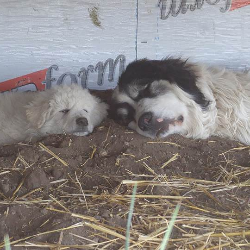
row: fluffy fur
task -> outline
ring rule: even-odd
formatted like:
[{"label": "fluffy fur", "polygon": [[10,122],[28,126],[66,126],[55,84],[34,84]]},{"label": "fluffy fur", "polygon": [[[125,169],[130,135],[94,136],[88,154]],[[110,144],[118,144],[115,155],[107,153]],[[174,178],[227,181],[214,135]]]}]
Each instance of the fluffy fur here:
[{"label": "fluffy fur", "polygon": [[118,85],[113,94],[112,116],[119,121],[125,122],[133,129],[142,135],[153,138],[158,137],[165,137],[171,134],[177,133],[187,137],[205,139],[212,135],[230,138],[246,144],[250,144],[250,76],[246,73],[238,73],[219,68],[209,67],[203,65],[192,63],[178,59],[169,58],[161,61],[143,59],[131,63],[120,77]]},{"label": "fluffy fur", "polygon": [[70,85],[65,85],[57,86],[52,89],[40,92],[24,92],[6,93],[0,94],[0,144],[7,144],[22,141],[26,141],[39,138],[51,134],[60,134],[64,133],[73,134],[80,136],[86,135],[92,132],[95,126],[99,125],[102,120],[107,116],[107,104],[103,103],[96,97],[90,94],[88,90],[81,87],[75,84]]}]

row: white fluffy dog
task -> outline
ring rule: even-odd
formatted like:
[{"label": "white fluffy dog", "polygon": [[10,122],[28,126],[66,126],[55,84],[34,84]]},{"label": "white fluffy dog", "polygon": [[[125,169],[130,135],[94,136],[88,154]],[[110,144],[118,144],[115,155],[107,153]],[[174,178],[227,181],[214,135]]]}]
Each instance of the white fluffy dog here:
[{"label": "white fluffy dog", "polygon": [[169,58],[161,61],[144,59],[132,62],[121,76],[117,87],[114,92],[113,97],[112,114],[115,119],[122,121],[126,121],[130,128],[135,130],[142,135],[153,138],[158,137],[165,137],[171,134],[177,133],[187,137],[204,139],[214,135],[225,137],[239,141],[246,144],[250,144],[250,75],[246,73],[238,73],[218,68],[208,67],[201,65],[192,63],[179,59]]},{"label": "white fluffy dog", "polygon": [[0,144],[7,144],[22,141],[26,141],[39,138],[51,134],[60,134],[64,133],[82,136],[86,135],[92,132],[95,126],[99,125],[102,120],[107,116],[107,110],[108,106],[97,98],[90,94],[88,90],[81,87],[75,84],[70,85],[61,85],[45,91],[37,92],[24,92],[6,93],[0,94]]}]

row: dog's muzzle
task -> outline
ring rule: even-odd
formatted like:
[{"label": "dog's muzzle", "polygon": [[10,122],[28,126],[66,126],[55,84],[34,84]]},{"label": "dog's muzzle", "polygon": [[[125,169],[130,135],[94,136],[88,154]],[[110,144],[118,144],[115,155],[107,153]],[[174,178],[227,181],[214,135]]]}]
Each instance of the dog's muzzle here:
[{"label": "dog's muzzle", "polygon": [[86,127],[88,125],[88,121],[87,118],[83,117],[78,118],[76,120],[76,124],[80,127]]},{"label": "dog's muzzle", "polygon": [[163,134],[169,130],[169,126],[172,125],[174,126],[178,124],[179,126],[183,121],[183,116],[180,116],[176,119],[169,119],[157,117],[156,118],[152,112],[144,112],[140,117],[138,121],[138,127],[143,131],[149,134],[150,136],[155,137],[159,137]]},{"label": "dog's muzzle", "polygon": [[79,136],[84,136],[88,134],[89,134],[88,127],[88,122],[87,118],[83,117],[80,117],[76,119],[76,123],[77,127],[73,134]]}]

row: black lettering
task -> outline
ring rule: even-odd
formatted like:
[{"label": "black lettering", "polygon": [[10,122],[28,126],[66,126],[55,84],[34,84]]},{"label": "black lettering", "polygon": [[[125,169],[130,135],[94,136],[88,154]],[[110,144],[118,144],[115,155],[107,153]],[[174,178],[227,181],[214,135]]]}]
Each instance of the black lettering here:
[{"label": "black lettering", "polygon": [[189,8],[189,4],[187,4],[187,0],[183,0],[182,3],[181,12],[182,14],[186,14],[186,13]]},{"label": "black lettering", "polygon": [[54,70],[58,71],[58,69],[59,69],[57,65],[53,65],[49,67],[46,73],[46,79],[45,77],[46,85],[46,89],[50,89],[52,85],[52,82],[56,80],[55,78],[52,78],[52,71]]},{"label": "black lettering", "polygon": [[195,0],[195,4],[194,5],[190,5],[190,10],[193,11],[196,9],[201,9],[204,3],[204,0]]},{"label": "black lettering", "polygon": [[177,7],[177,1],[175,0],[172,1],[171,11],[171,15],[174,17],[178,16],[178,15],[180,12],[182,8],[182,2],[183,2],[182,0],[180,4],[179,5],[178,10]]},{"label": "black lettering", "polygon": [[226,0],[226,3],[225,8],[221,7],[220,10],[220,12],[224,13],[228,11],[229,10],[231,6],[232,0]]},{"label": "black lettering", "polygon": [[109,66],[109,70],[108,77],[109,82],[112,82],[114,79],[115,70],[117,66],[118,62],[120,62],[119,73],[119,77],[125,69],[125,57],[124,55],[120,55],[114,60],[110,58],[106,60],[104,64],[102,62],[98,62],[95,68],[96,72],[98,69],[98,77],[97,84],[100,86],[104,85],[103,84],[105,69],[106,71],[107,66]]},{"label": "black lettering", "polygon": [[159,2],[159,6],[161,10],[161,18],[162,20],[166,20],[169,16],[171,13],[173,0],[170,0],[169,6],[167,10],[167,0],[160,0]]},{"label": "black lettering", "polygon": [[83,69],[82,67],[78,73],[78,77],[80,77],[80,83],[83,88],[87,88],[88,87],[87,84],[88,79],[89,75],[89,72],[94,72],[94,67],[93,65],[89,65],[87,68],[87,69],[83,67]]},{"label": "black lettering", "polygon": [[220,0],[206,0],[206,2],[210,5],[214,5],[218,4]]},{"label": "black lettering", "polygon": [[69,76],[71,80],[71,85],[72,83],[77,84],[77,79],[75,75],[69,72],[67,72],[63,74],[58,78],[57,83],[57,85],[61,85],[67,76]]}]

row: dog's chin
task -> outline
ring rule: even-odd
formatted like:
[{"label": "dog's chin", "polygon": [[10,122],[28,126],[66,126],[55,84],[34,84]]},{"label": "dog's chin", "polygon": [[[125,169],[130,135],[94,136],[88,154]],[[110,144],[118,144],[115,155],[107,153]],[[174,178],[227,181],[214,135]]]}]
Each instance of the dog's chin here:
[{"label": "dog's chin", "polygon": [[[154,129],[153,129],[149,131],[145,131],[143,132],[145,136],[146,136],[153,139],[158,138],[162,138],[167,137],[165,136],[169,134],[169,128],[171,125],[172,120],[168,119],[166,119],[158,118],[157,120],[156,118],[154,125]],[[140,129],[139,127],[138,125],[138,129]]]},{"label": "dog's chin", "polygon": [[160,139],[164,138],[171,134],[169,131],[170,130],[163,130],[159,131],[156,135],[155,138],[159,138]]},{"label": "dog's chin", "polygon": [[168,129],[165,129],[163,128],[154,133],[140,133],[147,137],[153,139],[159,139],[164,138],[170,134]]},{"label": "dog's chin", "polygon": [[85,136],[91,133],[88,131],[77,131],[72,133],[72,134],[76,136]]},{"label": "dog's chin", "polygon": [[175,119],[163,118],[157,118],[155,123],[154,125],[154,129],[146,131],[141,130],[136,122],[131,122],[128,127],[136,131],[140,134],[146,137],[153,139],[160,138],[158,139],[164,138],[172,134],[176,133],[180,133],[181,129],[181,126],[183,122],[183,118],[184,117],[180,116],[179,117]]}]

